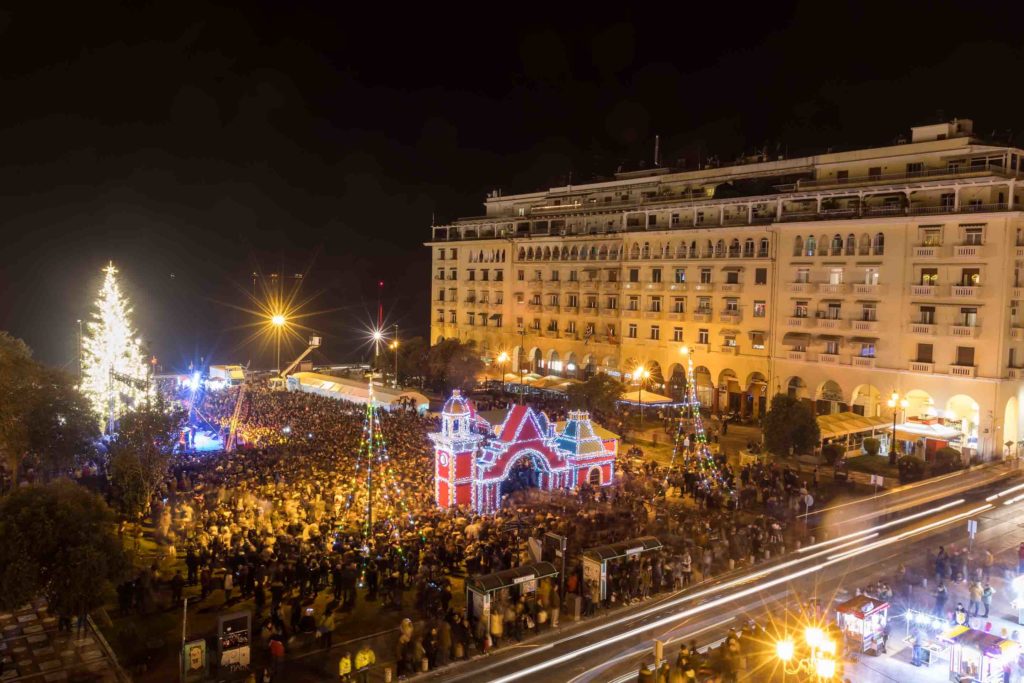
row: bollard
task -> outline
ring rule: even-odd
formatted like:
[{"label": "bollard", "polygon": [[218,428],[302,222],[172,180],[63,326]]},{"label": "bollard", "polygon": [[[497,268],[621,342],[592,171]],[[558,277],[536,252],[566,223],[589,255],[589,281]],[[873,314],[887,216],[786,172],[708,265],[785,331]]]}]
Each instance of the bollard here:
[{"label": "bollard", "polygon": [[392,683],[392,671],[390,667],[384,667],[384,679],[385,683]]},{"label": "bollard", "polygon": [[728,562],[728,566],[730,571],[734,570],[735,568],[735,560],[731,558],[730,558]]}]

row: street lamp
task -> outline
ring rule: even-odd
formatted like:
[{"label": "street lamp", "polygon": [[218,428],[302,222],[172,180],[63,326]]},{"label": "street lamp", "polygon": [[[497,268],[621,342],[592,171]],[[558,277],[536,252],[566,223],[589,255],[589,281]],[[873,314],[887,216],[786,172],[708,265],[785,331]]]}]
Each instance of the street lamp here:
[{"label": "street lamp", "polygon": [[791,675],[803,674],[816,677],[820,681],[832,680],[836,672],[836,663],[835,656],[837,647],[835,641],[829,639],[823,629],[815,626],[810,626],[804,629],[804,643],[808,652],[806,657],[797,656],[796,646],[793,640],[788,637],[776,642],[775,651],[776,656],[782,665],[784,674]]},{"label": "street lamp", "polygon": [[526,330],[524,325],[519,328],[519,333],[521,337],[520,353],[519,358],[520,389],[519,404],[523,405],[525,390],[524,355],[525,357],[525,340]]},{"label": "street lamp", "polygon": [[634,377],[638,383],[638,400],[640,408],[640,424],[642,429],[643,421],[643,408],[642,393],[644,380],[645,380],[650,376],[650,372],[645,367],[638,367],[634,372]]},{"label": "street lamp", "polygon": [[496,359],[499,367],[500,379],[503,394],[505,383],[504,378],[505,374],[504,369],[510,358],[509,354],[505,351],[501,351]]},{"label": "street lamp", "polygon": [[897,407],[905,411],[908,406],[908,402],[906,398],[901,399],[898,392],[893,391],[887,405],[893,410],[893,425],[889,456],[890,464],[892,466],[896,465],[897,460],[896,441],[897,443],[896,431],[898,412]]},{"label": "street lamp", "polygon": [[282,313],[278,313],[271,316],[271,324],[275,327],[276,345],[276,358],[277,374],[279,377],[281,372],[280,355],[281,333],[287,322],[286,318]]}]

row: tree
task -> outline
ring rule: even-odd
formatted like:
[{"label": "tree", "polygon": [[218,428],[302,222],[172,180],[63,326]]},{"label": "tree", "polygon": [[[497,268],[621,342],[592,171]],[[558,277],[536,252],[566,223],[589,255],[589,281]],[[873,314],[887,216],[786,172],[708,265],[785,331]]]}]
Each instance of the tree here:
[{"label": "tree", "polygon": [[414,337],[401,343],[399,347],[398,369],[400,380],[406,382],[419,378],[421,384],[426,378],[426,372],[430,346],[423,337]]},{"label": "tree", "polygon": [[28,416],[31,404],[26,398],[31,394],[38,368],[36,362],[32,359],[30,349],[19,339],[12,337],[5,332],[0,332],[0,449],[3,453],[4,460],[15,479],[21,462],[29,448]]},{"label": "tree", "polygon": [[582,383],[570,385],[567,390],[567,394],[570,406],[575,409],[584,409],[596,414],[600,413],[609,414],[613,412],[623,390],[623,385],[616,379],[605,373],[597,373]]},{"label": "tree", "polygon": [[21,487],[0,502],[0,608],[11,610],[40,595],[47,597],[51,610],[59,614],[76,615],[84,614],[102,604],[112,582],[117,581],[129,571],[130,563],[114,530],[115,518],[101,498],[69,480],[58,480],[49,484]]},{"label": "tree", "polygon": [[845,455],[845,449],[839,444],[831,443],[825,445],[822,449],[822,455],[826,463],[830,465],[833,465]]},{"label": "tree", "polygon": [[897,464],[898,468],[898,474],[900,483],[906,483],[923,479],[926,467],[926,463],[923,459],[910,455],[905,455],[900,457]]},{"label": "tree", "polygon": [[813,411],[805,404],[795,398],[779,393],[774,396],[764,422],[764,433],[765,443],[768,450],[779,455],[786,455],[793,451],[797,453],[804,453],[812,451],[820,441],[820,429]]},{"label": "tree", "polygon": [[455,388],[469,390],[475,385],[477,375],[483,370],[484,365],[473,341],[462,342],[454,339],[446,339],[428,349],[426,366],[428,383],[435,389],[445,393]]},{"label": "tree", "polygon": [[129,518],[136,519],[147,512],[153,496],[166,476],[175,444],[178,439],[185,416],[181,410],[171,410],[160,396],[137,409],[125,414],[120,421],[119,430],[110,446],[111,456],[109,466],[111,482],[119,509]]},{"label": "tree", "polygon": [[879,439],[872,437],[868,437],[863,440],[863,448],[868,455],[877,456],[880,451],[881,443]]},{"label": "tree", "polygon": [[88,398],[98,422],[102,425],[110,416],[119,417],[128,409],[153,394],[146,382],[148,371],[137,337],[130,320],[131,309],[128,300],[122,295],[115,276],[118,270],[111,264],[103,270],[106,274],[97,300],[94,305],[93,319],[87,324],[83,345],[83,373],[82,390]]}]

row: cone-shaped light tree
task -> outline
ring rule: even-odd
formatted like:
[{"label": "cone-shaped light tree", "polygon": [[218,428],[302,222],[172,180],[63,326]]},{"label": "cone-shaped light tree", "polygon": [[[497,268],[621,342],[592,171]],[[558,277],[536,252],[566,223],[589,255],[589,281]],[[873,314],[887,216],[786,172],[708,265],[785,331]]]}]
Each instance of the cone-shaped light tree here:
[{"label": "cone-shaped light tree", "polygon": [[149,396],[151,389],[147,380],[148,370],[140,348],[140,344],[130,320],[131,309],[128,301],[122,294],[116,278],[117,270],[112,263],[104,269],[105,277],[83,340],[83,376],[81,389],[86,395],[101,424],[116,419],[127,409]]}]

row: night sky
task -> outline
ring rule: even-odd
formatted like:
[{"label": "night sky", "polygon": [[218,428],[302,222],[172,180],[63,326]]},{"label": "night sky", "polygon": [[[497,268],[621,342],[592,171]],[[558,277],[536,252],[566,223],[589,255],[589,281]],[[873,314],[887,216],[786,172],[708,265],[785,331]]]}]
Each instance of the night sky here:
[{"label": "night sky", "polygon": [[0,327],[26,340],[44,362],[74,367],[77,318],[85,318],[107,260],[119,265],[141,334],[166,368],[184,367],[192,357],[270,365],[271,355],[241,341],[248,333],[239,330],[253,272],[306,272],[302,295],[317,295],[308,310],[326,311],[311,322],[326,338],[321,360],[353,360],[363,342],[363,330],[376,315],[376,281],[384,279],[387,319],[406,333],[425,334],[429,315],[429,225],[463,215],[479,215],[485,192],[498,187],[508,193],[588,180],[652,162],[653,135],[661,134],[662,160],[690,165],[712,153],[724,162],[755,148],[789,153],[889,143],[911,125],[955,116],[974,118],[977,131],[1024,144],[1022,16],[1010,4],[912,3],[861,4],[709,3],[710,10],[691,3],[588,5],[570,11],[506,4],[457,9],[455,5],[374,3],[375,12],[348,3],[246,2],[244,10],[207,4],[83,2],[0,12]]}]

